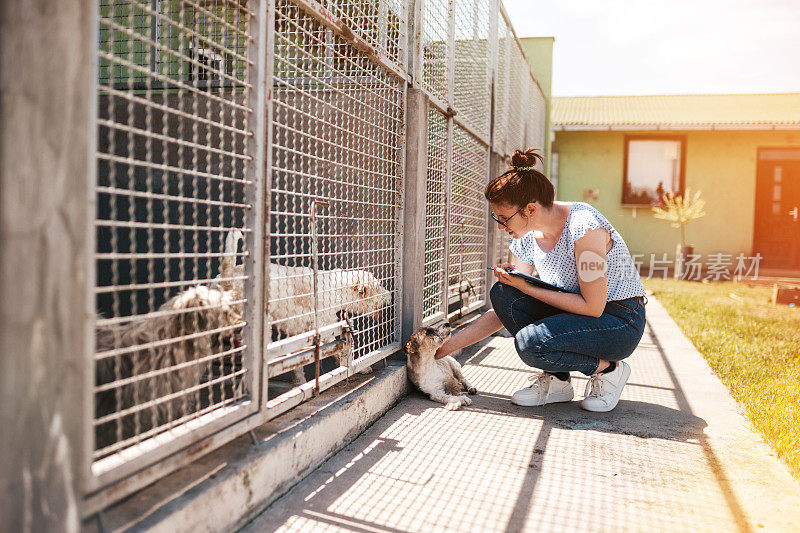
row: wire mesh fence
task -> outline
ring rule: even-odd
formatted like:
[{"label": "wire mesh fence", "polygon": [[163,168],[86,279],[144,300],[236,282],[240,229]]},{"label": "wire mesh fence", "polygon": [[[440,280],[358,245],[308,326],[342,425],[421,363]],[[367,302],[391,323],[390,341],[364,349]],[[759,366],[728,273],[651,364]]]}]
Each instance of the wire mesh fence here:
[{"label": "wire mesh fence", "polygon": [[[231,439],[245,430],[244,417],[264,421],[399,349],[402,292],[408,290],[402,273],[406,91],[417,87],[428,96],[425,188],[422,320],[428,323],[467,313],[487,303],[487,262],[498,254],[486,251],[489,226],[483,190],[490,177],[490,150],[504,157],[526,143],[543,143],[544,99],[504,14],[492,0],[333,0],[98,0],[97,136],[94,228],[96,279],[91,298],[95,313],[95,336],[90,491],[100,491],[97,507],[126,492],[104,497],[100,489],[129,476],[141,476],[137,487],[165,473],[158,461],[220,430]],[[410,72],[419,64],[419,80]]]},{"label": "wire mesh fence", "polygon": [[[97,279],[94,295],[96,310],[94,457],[97,475],[117,466],[123,456],[130,461],[156,438],[163,438],[171,429],[212,412],[232,414],[253,394],[252,368],[242,355],[248,350],[246,296],[220,290],[217,285],[235,280],[222,277],[222,264],[244,258],[250,250],[225,250],[226,236],[234,229],[252,233],[245,223],[252,200],[253,172],[247,148],[252,129],[250,62],[246,59],[252,13],[234,1],[200,3],[104,0],[100,3],[98,57],[96,264]],[[235,282],[244,283],[250,274],[243,273]]]},{"label": "wire mesh fence", "polygon": [[512,34],[508,23],[502,13],[498,13],[496,24],[496,40],[494,70],[494,85],[495,89],[494,100],[494,117],[493,148],[496,153],[507,154],[511,151],[507,145],[510,98],[510,73],[512,69],[510,53]]},{"label": "wire mesh fence", "polygon": [[[291,2],[278,2],[276,7],[273,99],[269,287],[269,338],[275,341],[314,330],[311,258],[311,201],[321,199],[329,204],[320,211],[317,232],[319,295],[319,326],[327,326],[347,317],[355,328],[353,359],[357,361],[397,341],[397,317],[392,302],[397,301],[402,167],[404,87],[399,79],[390,75],[360,51]],[[295,372],[295,382],[303,382],[302,369]],[[391,54],[401,53],[389,46]]]},{"label": "wire mesh fence", "polygon": [[449,205],[448,282],[450,289],[449,296],[457,299],[457,308],[459,313],[465,313],[472,309],[475,304],[485,303],[486,281],[487,204],[483,196],[483,190],[487,182],[488,158],[488,148],[460,126],[455,126],[453,133],[453,143],[451,193]]},{"label": "wire mesh fence", "polygon": [[452,30],[454,43],[453,108],[458,111],[460,119],[476,134],[488,140],[491,99],[489,60],[489,33],[490,27],[489,0],[454,0],[451,7],[454,11],[454,26]]},{"label": "wire mesh fence", "polygon": [[507,105],[508,115],[505,123],[506,141],[506,150],[511,152],[518,147],[524,146],[525,124],[525,118],[528,107],[527,102],[529,96],[528,85],[530,81],[530,77],[523,53],[518,43],[514,40],[510,40],[510,56],[509,81]]},{"label": "wire mesh fence", "polygon": [[426,0],[422,6],[422,32],[421,57],[423,74],[422,85],[431,97],[441,102],[446,102],[448,98],[449,81],[449,60],[451,47],[449,38],[450,0]]},{"label": "wire mesh fence", "polygon": [[448,130],[446,117],[439,111],[431,107],[428,112],[426,184],[425,239],[423,290],[423,322],[434,321],[445,316],[446,306],[442,296],[445,288],[444,274],[446,261],[445,253],[447,249],[446,235],[447,213],[447,167],[448,161],[447,150]]}]

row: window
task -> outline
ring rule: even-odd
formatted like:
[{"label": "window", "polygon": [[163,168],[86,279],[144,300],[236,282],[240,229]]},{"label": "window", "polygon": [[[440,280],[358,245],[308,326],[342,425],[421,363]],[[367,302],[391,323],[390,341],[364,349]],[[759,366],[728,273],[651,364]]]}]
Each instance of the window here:
[{"label": "window", "polygon": [[685,136],[625,136],[625,154],[622,203],[628,205],[658,205],[664,193],[683,194],[684,184],[685,152]]}]

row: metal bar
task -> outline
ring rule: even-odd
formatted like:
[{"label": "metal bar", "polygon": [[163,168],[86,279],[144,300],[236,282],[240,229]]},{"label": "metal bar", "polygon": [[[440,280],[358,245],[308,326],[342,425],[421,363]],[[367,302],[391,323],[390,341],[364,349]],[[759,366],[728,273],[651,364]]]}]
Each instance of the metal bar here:
[{"label": "metal bar", "polygon": [[[104,85],[97,90],[104,95],[115,96],[162,111],[209,126],[239,134],[247,135],[249,132],[239,129],[234,128],[228,125],[214,122],[204,117],[190,114],[178,109],[157,103],[133,94],[127,91],[114,88],[108,85]],[[121,125],[120,129],[127,126]],[[183,89],[179,86],[178,89]]]},{"label": "metal bar", "polygon": [[[206,226],[182,224],[156,223],[138,222],[107,220],[96,220],[95,225],[99,227],[117,227],[130,228],[153,229],[184,230],[190,230],[228,233],[232,229],[225,227]],[[247,233],[252,231],[252,229],[245,228],[238,230]]]},{"label": "metal bar", "polygon": [[230,258],[247,257],[251,254],[246,251],[232,254],[223,252],[216,253],[212,252],[208,252],[204,253],[200,252],[168,252],[158,253],[144,252],[122,253],[99,253],[94,257],[99,260],[134,259],[157,259],[180,258]]},{"label": "metal bar", "polygon": [[106,119],[98,119],[96,124],[121,131],[126,131],[151,138],[164,141],[175,144],[216,154],[223,155],[236,159],[248,160],[253,156],[222,150],[218,148],[197,143],[161,134],[144,129],[135,127],[131,127]]},{"label": "metal bar", "polygon": [[451,241],[450,237],[451,223],[452,190],[453,132],[453,123],[452,118],[447,118],[447,141],[446,146],[447,154],[446,158],[445,195],[445,223],[444,240],[446,249],[443,258],[442,295],[442,299],[445,315],[449,314],[449,300],[448,295],[451,247]]},{"label": "metal bar", "polygon": [[[447,60],[447,68],[446,72],[447,80],[447,102],[450,107],[454,107],[454,101],[455,87],[454,87],[455,73],[455,0],[448,0],[448,20],[447,25],[448,29],[447,34],[448,41]],[[452,114],[449,109],[445,112]]]},{"label": "metal bar", "polygon": [[407,17],[408,23],[412,30],[408,34],[408,43],[406,47],[406,61],[410,74],[409,84],[415,89],[423,89],[423,77],[425,58],[423,52],[425,35],[423,13],[425,0],[412,0],[409,2],[413,7],[411,17]]},{"label": "metal bar", "polygon": [[408,338],[421,323],[424,310],[424,262],[419,259],[425,256],[427,153],[428,130],[428,108],[426,96],[420,89],[409,89],[406,110],[406,138],[408,154],[405,167],[404,216],[404,247],[406,251],[403,255],[404,271],[404,290],[402,302],[402,338]]},{"label": "metal bar", "polygon": [[112,390],[117,387],[133,384],[156,377],[166,375],[171,372],[181,370],[188,367],[208,362],[226,355],[230,355],[244,351],[246,346],[240,346],[232,349],[217,353],[201,358],[178,364],[168,368],[138,374],[134,377],[119,379],[121,380],[93,387],[94,393]]},{"label": "metal bar", "polygon": [[[378,14],[379,12],[378,21],[378,44],[377,42],[378,53],[388,57],[388,43],[389,39],[388,34],[388,9],[387,0],[377,0],[378,4]],[[401,72],[405,73],[405,69],[402,68],[402,62],[401,64]]]},{"label": "metal bar", "polygon": [[267,397],[266,386],[261,379],[266,341],[264,334],[266,320],[265,277],[265,248],[267,216],[265,212],[266,185],[264,181],[266,174],[265,152],[268,125],[266,121],[266,84],[271,66],[271,43],[270,36],[274,30],[267,15],[268,7],[274,4],[271,0],[260,0],[254,8],[256,13],[250,18],[250,31],[255,46],[248,47],[248,55],[254,64],[253,89],[249,93],[248,107],[254,108],[252,135],[247,138],[246,154],[251,157],[245,169],[245,175],[249,184],[244,195],[256,207],[247,209],[244,226],[255,230],[246,234],[245,249],[252,252],[244,261],[246,279],[244,294],[248,296],[245,311],[246,326],[242,333],[250,348],[246,353],[243,363],[250,370],[250,391],[253,412],[260,410],[262,396]]},{"label": "metal bar", "polygon": [[[234,379],[245,374],[248,369],[243,369],[203,383],[183,389],[179,392],[169,394],[158,398],[158,399],[140,403],[133,407],[121,410],[109,415],[97,418],[93,422],[95,426],[102,425],[111,421],[118,420],[124,417],[164,403],[215,384]],[[125,446],[119,446],[120,442],[115,445],[108,448],[99,449],[95,452],[98,456],[102,454],[108,449],[118,449]],[[186,419],[192,418],[195,413],[192,413],[181,418],[174,420],[173,423],[179,424]],[[138,435],[132,440],[138,440]],[[210,406],[211,410],[215,406]]]},{"label": "metal bar", "polygon": [[477,301],[462,310],[460,309],[451,313],[448,313],[447,318],[448,322],[457,318],[462,319],[471,313],[479,309],[483,306],[484,302],[482,301]]},{"label": "metal bar", "polygon": [[[314,397],[317,384],[312,381],[295,388],[269,401],[266,410],[268,414],[266,419],[262,423],[281,415],[296,406]],[[320,377],[319,388],[319,393],[323,392],[329,388],[345,380],[348,375],[348,371],[345,367],[340,367]]]},{"label": "metal bar", "polygon": [[323,344],[321,340],[319,347],[314,344],[304,350],[287,355],[271,360],[268,365],[268,372],[267,377],[271,378],[311,363],[317,364],[318,360],[329,357],[330,352],[334,352],[338,346],[346,342],[344,338],[340,338]]},{"label": "metal bar", "polygon": [[[496,256],[500,239],[500,235],[493,220],[489,215],[488,208],[488,204],[485,218],[487,226],[487,244],[486,248],[487,254],[486,258],[487,266],[492,266],[496,265]],[[490,147],[489,152],[489,158],[488,171],[490,180],[497,171],[502,160]],[[492,308],[489,296],[489,291],[493,284],[494,280],[494,275],[490,270],[485,270],[486,275],[485,282],[486,289],[485,300],[483,309],[488,310]]]},{"label": "metal bar", "polygon": [[378,361],[385,359],[390,355],[401,349],[401,343],[397,342],[389,345],[380,350],[366,355],[359,358],[354,361],[351,367],[351,373],[357,373],[365,369]]},{"label": "metal bar", "polygon": [[435,314],[425,318],[421,321],[421,326],[428,326],[435,323],[445,320],[446,316],[444,312],[439,312]]},{"label": "metal bar", "polygon": [[252,208],[253,205],[230,202],[190,198],[166,194],[153,193],[142,191],[135,191],[105,186],[99,186],[95,188],[97,192],[117,196],[126,196],[132,198],[140,198],[152,200],[158,200],[174,202],[182,202],[203,205],[223,207]]},{"label": "metal bar", "polygon": [[313,200],[310,207],[311,225],[312,261],[313,271],[313,279],[314,317],[314,334],[313,338],[314,350],[315,382],[314,395],[319,395],[320,363],[320,338],[319,315],[318,259],[317,224],[317,206],[329,208],[329,203],[325,201]]},{"label": "metal bar", "polygon": [[[316,332],[311,331],[286,339],[284,339],[270,343],[266,348],[268,352],[279,354],[291,353],[308,346],[313,345],[313,337]],[[329,339],[333,339],[343,334],[343,328],[347,325],[343,320],[332,324],[324,326],[319,329],[321,339],[327,342]]]},{"label": "metal bar", "polygon": [[122,163],[127,165],[153,169],[171,171],[181,175],[187,175],[197,177],[202,177],[211,180],[234,183],[247,184],[245,180],[237,179],[233,177],[216,174],[167,165],[138,160],[131,157],[125,157],[102,153],[98,153],[98,159],[105,160],[116,163]]},{"label": "metal bar", "polygon": [[[99,30],[100,20],[100,5],[96,2],[92,4],[89,23],[91,28],[91,75],[87,98],[90,113],[85,127],[88,134],[83,151],[87,161],[91,162],[85,176],[86,181],[82,196],[86,204],[83,233],[86,237],[86,245],[81,258],[85,265],[86,278],[83,290],[83,310],[82,327],[84,347],[80,354],[82,360],[81,371],[84,378],[78,383],[83,390],[82,401],[81,417],[82,443],[78,449],[80,454],[77,479],[79,483],[77,495],[80,502],[94,477],[91,469],[95,440],[94,430],[92,422],[95,411],[95,401],[93,389],[95,382],[95,364],[93,355],[95,351],[96,303],[94,288],[97,284],[97,263],[94,256],[98,247],[97,238],[93,219],[97,200],[95,190],[98,184],[98,176],[96,160],[96,149],[99,138],[97,125],[99,102],[99,90],[97,46],[100,40]],[[84,505],[80,505],[81,513],[85,513]],[[62,523],[60,527],[67,525]]]},{"label": "metal bar", "polygon": [[[159,26],[157,20],[157,18],[151,15],[150,20],[150,33],[153,37],[153,40],[156,45],[159,41]],[[149,56],[149,62],[151,71],[155,72],[158,68],[157,63],[157,58],[156,54],[150,53]],[[151,0],[151,3],[153,12],[160,12],[160,0]]]},{"label": "metal bar", "polygon": [[[223,429],[234,432],[232,438],[241,435],[244,431],[231,423],[231,417],[247,408],[249,401],[244,401],[239,404],[210,411],[185,423],[173,426],[166,431],[106,458],[94,462],[92,466],[93,479],[91,481],[87,497],[91,498],[92,493],[114,484],[114,489],[108,493],[104,499],[105,506],[123,497],[130,492],[123,492],[121,487],[130,486],[126,483],[118,483],[142,469],[143,465],[158,464],[157,468],[144,469],[145,479],[154,480],[163,476],[187,462],[192,456],[185,456],[178,461],[165,463],[164,459],[179,451],[186,453],[184,449]],[[93,510],[90,506],[84,509],[84,517]],[[204,453],[209,453],[207,448]]]}]

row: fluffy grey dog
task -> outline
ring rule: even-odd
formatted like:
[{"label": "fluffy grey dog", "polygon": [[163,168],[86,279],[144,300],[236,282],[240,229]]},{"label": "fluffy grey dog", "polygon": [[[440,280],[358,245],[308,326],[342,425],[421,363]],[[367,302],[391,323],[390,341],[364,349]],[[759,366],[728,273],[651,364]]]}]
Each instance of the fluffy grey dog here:
[{"label": "fluffy grey dog", "polygon": [[[96,428],[96,449],[100,449],[151,430],[197,410],[201,401],[200,385],[211,367],[223,363],[229,372],[241,361],[238,353],[224,354],[238,345],[237,337],[243,325],[240,305],[235,305],[232,293],[199,285],[185,290],[169,299],[156,312],[124,322],[96,327],[96,419],[100,422]],[[239,387],[239,380],[228,380],[228,387]]]}]

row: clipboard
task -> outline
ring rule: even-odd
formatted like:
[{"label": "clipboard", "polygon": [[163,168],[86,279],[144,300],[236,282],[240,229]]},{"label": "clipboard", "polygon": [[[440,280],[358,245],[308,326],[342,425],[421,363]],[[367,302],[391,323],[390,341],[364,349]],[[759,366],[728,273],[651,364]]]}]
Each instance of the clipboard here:
[{"label": "clipboard", "polygon": [[[519,277],[523,279],[527,282],[535,286],[550,290],[559,292],[570,293],[570,291],[554,285],[547,283],[540,279],[530,275],[517,271],[513,269],[506,268],[507,273],[513,276]],[[493,268],[486,267],[493,271],[495,269]]]}]

